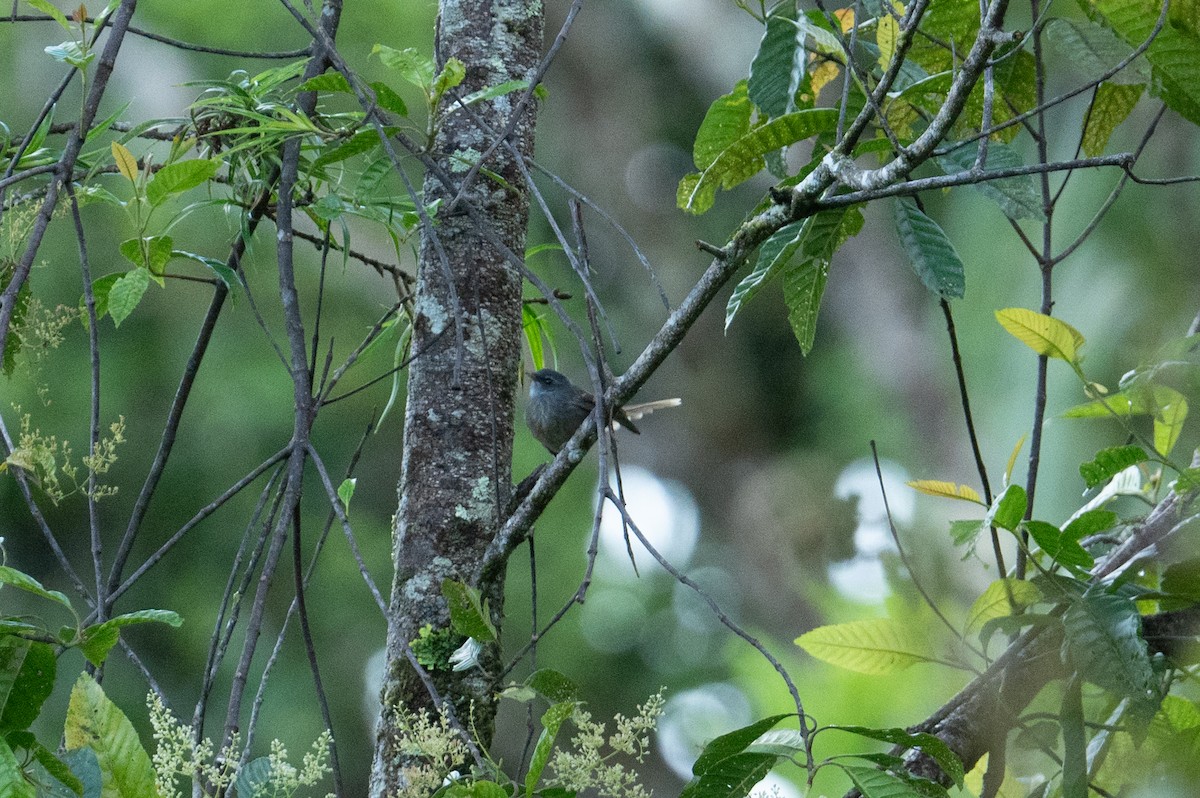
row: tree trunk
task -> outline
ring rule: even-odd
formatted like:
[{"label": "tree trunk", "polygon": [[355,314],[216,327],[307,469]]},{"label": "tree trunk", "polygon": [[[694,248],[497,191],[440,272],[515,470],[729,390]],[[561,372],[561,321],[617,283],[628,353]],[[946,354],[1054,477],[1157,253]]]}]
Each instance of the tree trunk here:
[{"label": "tree trunk", "polygon": [[[433,171],[426,172],[425,203],[442,200],[434,231],[426,229],[421,244],[411,350],[419,355],[409,368],[399,506],[393,531],[394,579],[389,611],[386,666],[371,786],[372,796],[395,795],[404,785],[404,758],[397,746],[396,713],[431,707],[431,695],[407,659],[407,648],[425,624],[444,630],[450,622],[440,588],[444,579],[470,581],[497,529],[510,491],[514,408],[521,357],[521,274],[492,241],[499,240],[511,253],[523,254],[529,206],[521,175],[506,149],[500,147],[484,166],[508,182],[504,187],[481,171],[462,198],[478,211],[450,207],[455,195]],[[466,64],[466,78],[456,91],[461,95],[510,80],[532,77],[540,55],[543,23],[541,3],[534,0],[440,0],[435,56],[440,69],[452,56]],[[468,168],[510,122],[520,91],[463,111],[447,98],[443,103],[433,153],[440,174],[460,183]],[[495,714],[493,677],[499,650],[485,647],[479,667],[457,674],[443,669],[430,673],[439,694],[449,700],[465,726],[489,737]],[[532,102],[508,139],[520,153],[532,155],[534,119]],[[492,584],[476,585],[490,598],[494,622],[499,623],[503,568],[488,570]],[[481,216],[491,232],[480,234]]]}]

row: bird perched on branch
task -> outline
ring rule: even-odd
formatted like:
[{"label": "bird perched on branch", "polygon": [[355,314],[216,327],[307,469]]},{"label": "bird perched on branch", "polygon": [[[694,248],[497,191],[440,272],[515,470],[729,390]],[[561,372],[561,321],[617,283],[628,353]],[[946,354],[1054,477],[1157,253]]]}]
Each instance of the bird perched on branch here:
[{"label": "bird perched on branch", "polygon": [[[543,369],[531,374],[530,399],[526,409],[526,422],[535,438],[552,453],[557,453],[592,412],[595,406],[594,396],[571,383],[567,377],[553,369]],[[682,405],[681,399],[674,398],[613,408],[612,423],[637,434],[641,434],[633,422],[658,409]]]}]

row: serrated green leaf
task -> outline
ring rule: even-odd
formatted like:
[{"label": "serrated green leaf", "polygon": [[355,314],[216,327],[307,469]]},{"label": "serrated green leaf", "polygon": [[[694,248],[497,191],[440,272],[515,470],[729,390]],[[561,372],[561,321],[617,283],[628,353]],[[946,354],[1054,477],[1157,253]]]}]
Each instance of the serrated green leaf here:
[{"label": "serrated green leaf", "polygon": [[1081,141],[1083,153],[1089,157],[1096,157],[1103,154],[1114,130],[1127,118],[1141,98],[1144,88],[1140,85],[1117,85],[1106,82],[1097,87],[1095,97],[1087,115]]},{"label": "serrated green leaf", "polygon": [[576,702],[566,701],[552,705],[543,715],[541,721],[543,728],[535,747],[525,779],[525,798],[531,798],[552,753],[554,740],[562,724],[574,714]]},{"label": "serrated green leaf", "polygon": [[764,155],[821,133],[833,131],[836,127],[838,112],[833,109],[808,109],[787,114],[752,129],[725,147],[700,174],[685,176],[677,194],[678,207],[698,216],[710,209],[717,189],[732,189],[765,168]]},{"label": "serrated green leaf", "polygon": [[92,677],[85,673],[79,676],[71,693],[64,733],[66,749],[89,748],[95,752],[105,786],[114,796],[146,798],[154,798],[158,795],[155,785],[155,775],[149,756],[141,745],[136,732],[128,719],[107,697]]},{"label": "serrated green leaf", "polygon": [[442,582],[442,592],[448,603],[452,626],[458,633],[481,642],[491,642],[496,640],[498,636],[486,610],[484,603],[478,590],[461,582],[447,579]]},{"label": "serrated green leaf", "polygon": [[719,97],[711,104],[696,134],[693,149],[693,159],[696,167],[702,170],[710,167],[720,153],[748,132],[754,106],[748,96],[748,82],[743,80],[738,82],[731,93]]},{"label": "serrated green leaf", "polygon": [[917,663],[931,661],[923,643],[914,636],[908,625],[885,618],[862,620],[816,628],[796,638],[795,643],[812,656],[823,661],[852,671],[874,675],[882,675],[897,672]]},{"label": "serrated green leaf", "polygon": [[759,246],[758,259],[754,269],[738,283],[730,297],[726,308],[725,331],[727,332],[737,312],[757,294],[759,289],[775,278],[800,246],[812,226],[812,217],[783,226]]},{"label": "serrated green leaf", "polygon": [[764,34],[750,68],[750,75],[747,85],[749,98],[766,117],[774,118],[796,110],[795,97],[801,86],[807,65],[808,53],[803,47],[804,35],[794,22],[796,12],[794,4],[780,4],[767,19]]},{"label": "serrated green leaf", "polygon": [[372,55],[377,55],[386,67],[396,72],[406,81],[425,90],[429,88],[434,78],[434,64],[432,59],[413,48],[406,48],[402,50],[379,44],[375,44],[372,50]]},{"label": "serrated green leaf", "polygon": [[1063,360],[1075,365],[1079,358],[1078,350],[1086,343],[1083,334],[1062,320],[1023,308],[1006,308],[995,312],[996,318],[1007,331],[1038,354]]},{"label": "serrated green leaf", "polygon": [[[1108,71],[1127,58],[1134,50],[1108,29],[1088,21],[1076,22],[1059,16],[1048,21],[1044,27],[1044,32],[1060,52],[1084,74],[1098,76]],[[1139,58],[1107,81],[1111,84],[1132,85],[1143,85],[1148,77],[1143,60]]]},{"label": "serrated green leaf", "polygon": [[137,268],[127,273],[114,282],[108,294],[108,310],[117,328],[130,315],[142,298],[150,282],[150,274],[147,269]]},{"label": "serrated green leaf", "polygon": [[168,235],[129,239],[119,244],[119,250],[124,257],[135,265],[148,270],[150,274],[161,286],[166,264],[173,258],[173,239]]},{"label": "serrated green leaf", "polygon": [[1113,477],[1130,466],[1146,461],[1149,457],[1139,445],[1128,445],[1104,449],[1097,453],[1094,460],[1080,465],[1080,473],[1084,480],[1087,487],[1091,488],[1106,483]]},{"label": "serrated green leaf", "polygon": [[165,165],[155,175],[146,186],[146,197],[151,206],[157,206],[171,196],[202,185],[214,176],[220,167],[220,161],[208,159],[194,159]]},{"label": "serrated green leaf", "polygon": [[984,624],[993,619],[1012,615],[1041,600],[1041,591],[1031,582],[1011,578],[995,579],[977,598],[968,612],[964,626],[964,633],[971,634],[978,632]]},{"label": "serrated green leaf", "polygon": [[1112,691],[1136,704],[1158,701],[1156,683],[1145,643],[1141,636],[1141,620],[1135,603],[1131,599],[1110,593],[1089,591],[1069,605],[1063,616],[1065,635],[1063,647],[1084,678],[1093,684]]},{"label": "serrated green leaf", "polygon": [[70,610],[71,606],[69,599],[61,592],[45,588],[39,581],[21,571],[8,566],[0,566],[0,584],[6,584],[18,589],[31,593],[55,602]]},{"label": "serrated green leaf", "polygon": [[[983,181],[970,184],[974,188],[998,204],[1005,215],[1014,220],[1025,219],[1043,221],[1044,217],[1037,185],[1031,174]],[[977,156],[978,146],[975,142],[952,150],[936,159],[945,174],[955,174],[973,170]],[[1014,150],[1001,142],[991,141],[988,147],[988,156],[985,171],[997,171],[1019,167],[1024,164]]]},{"label": "serrated green leaf", "polygon": [[994,525],[1010,531],[1015,531],[1022,520],[1027,509],[1027,493],[1020,485],[1010,484],[1000,496],[996,497],[983,522],[984,526],[990,526]]},{"label": "serrated green leaf", "polygon": [[936,296],[947,298],[962,298],[965,293],[965,271],[962,261],[948,237],[936,222],[921,211],[913,200],[899,197],[894,204],[894,220],[903,247],[914,270],[926,288]]},{"label": "serrated green leaf", "polygon": [[1060,529],[1052,524],[1034,520],[1023,522],[1021,528],[1028,532],[1041,550],[1053,560],[1065,566],[1086,569],[1094,564],[1093,558],[1075,540],[1065,537]]}]

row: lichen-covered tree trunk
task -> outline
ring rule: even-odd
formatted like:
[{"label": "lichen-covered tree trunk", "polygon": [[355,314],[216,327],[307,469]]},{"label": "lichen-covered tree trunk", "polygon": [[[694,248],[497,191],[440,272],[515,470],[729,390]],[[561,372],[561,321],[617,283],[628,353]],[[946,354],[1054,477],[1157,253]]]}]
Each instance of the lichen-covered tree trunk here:
[{"label": "lichen-covered tree trunk", "polygon": [[[442,200],[433,236],[426,230],[421,246],[411,350],[418,355],[410,366],[398,508],[393,531],[394,578],[389,613],[383,709],[378,728],[371,789],[374,796],[394,795],[404,786],[404,757],[397,746],[397,711],[424,709],[432,704],[429,692],[406,658],[406,649],[426,623],[443,630],[449,623],[440,585],[447,578],[470,582],[499,524],[510,489],[514,407],[521,352],[521,274],[494,242],[519,255],[524,251],[529,206],[522,177],[506,147],[497,148],[463,197],[476,210],[451,206],[455,192],[443,185],[445,175],[460,184],[470,167],[508,125],[522,93],[517,92],[463,111],[444,101],[433,153],[442,177],[430,171],[425,178],[425,201]],[[466,78],[457,90],[462,95],[511,80],[531,77],[541,53],[543,8],[540,0],[440,0],[435,57],[439,67],[455,57],[466,66]],[[432,673],[439,694],[451,701],[463,724],[489,736],[495,712],[493,679],[498,651],[484,651],[480,668],[453,675],[445,670]],[[535,110],[531,103],[508,139],[520,153],[532,154]],[[498,621],[502,584],[478,585],[490,597]],[[489,570],[494,579],[503,579],[503,568]],[[487,175],[498,172],[505,185]]]}]

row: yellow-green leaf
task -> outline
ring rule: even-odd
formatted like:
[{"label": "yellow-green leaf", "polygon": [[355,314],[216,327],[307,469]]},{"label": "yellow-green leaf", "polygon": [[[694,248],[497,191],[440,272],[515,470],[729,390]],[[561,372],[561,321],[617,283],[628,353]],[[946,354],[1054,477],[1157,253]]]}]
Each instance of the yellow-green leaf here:
[{"label": "yellow-green leaf", "polygon": [[876,41],[879,51],[878,63],[881,70],[886,70],[891,62],[899,32],[899,23],[895,17],[886,9],[881,12],[878,21],[876,35]]},{"label": "yellow-green leaf", "polygon": [[[1154,418],[1154,442],[1156,451],[1163,457],[1169,456],[1181,433],[1183,424],[1187,416],[1188,406],[1187,402],[1183,395],[1172,389],[1162,386],[1158,386],[1158,394],[1159,403]],[[1163,403],[1162,399],[1171,394],[1175,395]]]},{"label": "yellow-green leaf", "polygon": [[138,176],[138,167],[136,159],[128,149],[117,141],[113,141],[111,145],[111,150],[117,167],[121,175],[127,179],[132,183],[136,183]]},{"label": "yellow-green leaf", "polygon": [[1013,579],[997,579],[990,584],[976,600],[968,613],[965,625],[965,633],[970,634],[979,630],[984,624],[993,619],[1012,615],[1019,610],[1036,602],[1041,598],[1041,591],[1029,581]]},{"label": "yellow-green leaf", "polygon": [[928,480],[914,480],[905,483],[909,486],[922,493],[933,496],[957,499],[971,502],[986,506],[977,491],[969,486],[948,481]]},{"label": "yellow-green leaf", "polygon": [[1010,483],[1014,467],[1019,453],[1023,447],[1027,437],[1023,434],[1014,447],[1008,460],[1005,472],[1005,483]]},{"label": "yellow-green leaf", "polygon": [[155,776],[151,761],[130,721],[108,697],[92,677],[84,672],[77,680],[71,694],[64,733],[67,750],[90,748],[95,752],[103,780],[103,795],[115,798],[155,798],[158,794],[155,785]]},{"label": "yellow-green leaf", "polygon": [[1053,317],[1022,308],[1008,308],[997,311],[995,315],[1000,324],[1012,335],[1035,351],[1039,355],[1060,359],[1072,364],[1078,363],[1078,351],[1085,342],[1083,335],[1069,324]]},{"label": "yellow-green leaf", "polygon": [[919,662],[931,661],[920,641],[910,632],[909,627],[891,619],[869,619],[816,628],[798,637],[794,642],[815,658],[852,671],[874,675],[882,675],[897,672]]}]

